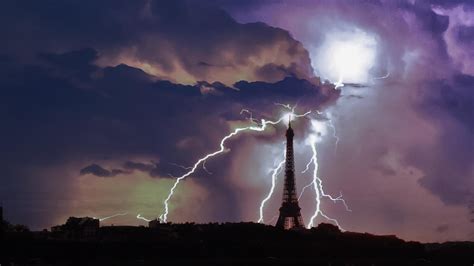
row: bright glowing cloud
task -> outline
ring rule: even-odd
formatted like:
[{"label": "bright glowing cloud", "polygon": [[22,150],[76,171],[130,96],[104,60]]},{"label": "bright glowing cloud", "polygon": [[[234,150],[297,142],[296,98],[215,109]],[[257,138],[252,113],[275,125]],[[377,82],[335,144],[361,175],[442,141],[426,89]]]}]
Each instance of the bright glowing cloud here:
[{"label": "bright glowing cloud", "polygon": [[367,82],[370,77],[370,70],[375,66],[377,51],[377,42],[375,37],[359,29],[349,31],[329,32],[320,46],[315,48],[310,53],[313,67],[318,75],[333,82],[342,83],[362,83]]}]

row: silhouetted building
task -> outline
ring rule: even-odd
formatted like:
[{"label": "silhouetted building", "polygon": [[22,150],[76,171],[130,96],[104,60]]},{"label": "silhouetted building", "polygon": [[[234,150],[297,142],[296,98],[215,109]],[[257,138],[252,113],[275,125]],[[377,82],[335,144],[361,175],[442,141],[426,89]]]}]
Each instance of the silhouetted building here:
[{"label": "silhouetted building", "polygon": [[148,222],[149,229],[150,228],[155,228],[159,227],[160,223],[161,222],[157,219],[154,219]]},{"label": "silhouetted building", "polygon": [[293,141],[294,133],[291,127],[291,122],[290,120],[286,134],[287,141],[286,150],[285,177],[284,183],[283,196],[282,204],[279,210],[279,217],[276,226],[277,228],[288,229],[294,229],[292,228],[300,229],[304,228],[303,220],[301,214],[301,208],[299,207],[298,200],[296,193],[296,188],[294,172],[294,162]]},{"label": "silhouetted building", "polygon": [[60,225],[51,227],[51,232],[55,234],[59,235],[65,238],[87,238],[96,236],[100,226],[100,222],[99,219],[88,217],[70,217],[64,225]]},{"label": "silhouetted building", "polygon": [[0,206],[0,233],[2,236],[3,238],[3,233],[6,229],[7,226],[5,221],[3,219],[3,208],[4,207]]}]

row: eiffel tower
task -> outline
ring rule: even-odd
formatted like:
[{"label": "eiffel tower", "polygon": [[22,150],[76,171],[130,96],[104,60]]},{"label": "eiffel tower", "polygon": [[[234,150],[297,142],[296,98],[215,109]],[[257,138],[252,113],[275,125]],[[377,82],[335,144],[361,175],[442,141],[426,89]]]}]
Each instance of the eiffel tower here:
[{"label": "eiffel tower", "polygon": [[304,227],[303,221],[300,210],[296,193],[296,189],[294,171],[294,162],[293,141],[294,133],[291,127],[291,116],[286,134],[287,141],[286,150],[286,154],[285,175],[282,204],[279,210],[279,217],[275,227],[285,229],[303,229]]}]

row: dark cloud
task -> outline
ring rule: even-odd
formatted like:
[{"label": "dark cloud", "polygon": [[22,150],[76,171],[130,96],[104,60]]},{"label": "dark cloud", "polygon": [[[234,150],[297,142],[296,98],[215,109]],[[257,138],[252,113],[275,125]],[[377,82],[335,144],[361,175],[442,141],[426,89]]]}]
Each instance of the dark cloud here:
[{"label": "dark cloud", "polygon": [[[428,0],[427,3],[438,6],[440,6],[448,8],[452,8],[456,6],[463,5],[467,7],[470,6],[474,6],[472,2],[473,1],[465,0]],[[423,1],[417,1],[420,2],[425,2]]]},{"label": "dark cloud", "polygon": [[[178,1],[126,0],[85,1],[71,0],[19,1],[8,0],[0,2],[0,34],[7,41],[0,43],[0,118],[2,122],[0,158],[6,166],[0,191],[16,222],[33,221],[33,226],[50,225],[57,209],[63,216],[69,208],[65,204],[74,190],[74,179],[80,173],[108,177],[143,172],[157,179],[180,175],[188,171],[175,164],[189,167],[203,155],[218,148],[218,141],[237,124],[248,123],[247,114],[239,115],[242,108],[249,108],[255,118],[273,119],[282,113],[274,103],[298,103],[300,110],[322,109],[333,104],[341,95],[332,85],[322,83],[313,76],[308,53],[293,36],[304,38],[310,49],[319,45],[328,31],[349,31],[355,27],[375,36],[379,52],[374,76],[390,74],[390,78],[377,80],[376,85],[348,84],[343,90],[355,89],[347,98],[364,98],[355,110],[350,104],[345,113],[330,118],[344,130],[337,129],[342,139],[336,152],[321,143],[320,161],[322,176],[329,177],[328,188],[348,186],[357,211],[350,214],[355,228],[366,231],[367,217],[382,216],[384,233],[409,222],[412,203],[404,206],[398,192],[410,189],[384,186],[403,176],[405,168],[409,168],[410,178],[421,175],[420,185],[437,196],[447,205],[464,204],[472,191],[473,77],[459,73],[447,49],[445,34],[452,20],[433,11],[431,3],[449,8],[468,3],[461,1],[364,1],[356,5],[349,1],[298,1],[291,5],[280,1],[246,1],[237,5],[232,1]],[[259,143],[274,143],[283,136],[284,127],[277,126],[274,131],[262,136],[247,135],[229,142],[227,146],[233,151],[208,162],[209,174],[199,166],[191,181],[211,191],[212,201],[199,203],[210,207],[204,220],[231,221],[240,220],[244,191],[226,180],[236,163],[233,155]],[[292,33],[255,21],[270,17],[269,12],[247,24],[237,22],[222,9],[215,7],[215,3],[231,10],[254,15],[254,8],[284,4],[283,12],[272,16],[284,22],[273,24],[291,28]],[[456,42],[466,50],[472,42],[472,28],[459,24],[453,30]],[[418,137],[423,129],[415,115],[432,125],[436,135],[428,146]],[[303,19],[305,24],[294,23],[288,15],[296,7],[294,16]],[[409,99],[410,91],[417,95],[414,105]],[[375,207],[372,213],[364,213],[368,204]],[[329,167],[338,174],[325,175]],[[100,165],[117,165],[110,170]],[[374,193],[365,193],[372,184]],[[382,183],[373,175],[385,177]],[[449,233],[458,229],[450,226]],[[427,229],[433,233],[434,224]],[[103,182],[112,179],[94,179]]]},{"label": "dark cloud", "polygon": [[462,44],[467,46],[468,47],[472,47],[474,44],[474,26],[459,25],[461,26],[455,26],[454,30],[457,41]]},{"label": "dark cloud", "polygon": [[[179,175],[187,171],[173,163],[190,166],[202,155],[217,148],[218,140],[229,132],[229,122],[234,121],[246,122],[246,117],[239,114],[242,108],[251,109],[257,118],[274,118],[280,115],[274,102],[294,103],[299,102],[302,109],[319,108],[334,102],[340,94],[330,85],[318,85],[303,79],[288,77],[276,83],[258,82],[240,82],[228,87],[218,82],[201,82],[195,85],[183,85],[164,80],[158,80],[139,69],[122,64],[115,67],[98,67],[92,64],[97,54],[91,48],[58,54],[42,54],[37,64],[23,64],[14,60],[0,64],[0,85],[3,95],[0,106],[4,128],[0,142],[3,148],[0,157],[13,166],[21,163],[35,166],[52,167],[78,161],[89,166],[82,169],[80,174],[92,174],[103,177],[112,177],[124,173],[133,174],[133,170],[146,172],[153,177],[167,178]],[[208,164],[214,175],[210,175],[200,168],[193,176],[207,188],[213,189],[214,197],[223,199],[215,205],[238,206],[233,189],[222,177],[228,175],[228,167],[232,162],[232,157],[224,156]],[[239,208],[230,208],[228,212],[218,212],[217,206],[213,218],[217,220],[239,219]],[[32,171],[13,181],[18,184],[34,178],[38,171]],[[100,166],[103,161],[110,161],[113,166],[125,162],[120,168],[109,170]],[[142,156],[160,163],[155,165],[130,159]],[[202,87],[209,87],[219,93],[206,93]],[[280,137],[284,128],[279,128],[277,133]],[[268,136],[266,141],[270,141],[275,136]],[[8,192],[4,197],[14,197]]]},{"label": "dark cloud", "polygon": [[[170,167],[166,165],[154,163],[148,163],[150,164],[145,163],[129,161],[128,161],[123,164],[124,168],[128,170],[136,170],[147,173],[150,177],[170,178],[174,178],[174,176],[169,173],[164,173],[164,171],[160,169],[162,168],[169,169]],[[173,163],[172,165],[177,167],[178,168],[185,169],[186,171],[186,167],[176,164]]]},{"label": "dark cloud", "polygon": [[[127,161],[123,163],[123,169],[116,169],[108,170],[97,164],[92,164],[85,167],[80,170],[80,175],[91,174],[100,177],[113,177],[120,174],[131,174],[135,171],[140,171],[146,173],[151,177],[169,178],[173,176],[169,175],[164,175],[160,172],[159,168],[159,164],[151,163],[147,164],[147,163],[136,162],[132,161]],[[182,166],[176,165],[178,167],[183,168]]]},{"label": "dark cloud", "polygon": [[[311,105],[307,108],[318,108],[336,100],[338,95],[330,85],[322,86],[313,75],[308,53],[287,31],[260,23],[242,24],[237,22],[223,10],[211,4],[189,1],[81,1],[75,0],[38,2],[30,0],[20,2],[7,0],[0,2],[0,35],[9,42],[0,43],[0,117],[3,122],[0,158],[12,168],[6,174],[5,185],[16,187],[1,194],[3,199],[16,199],[30,182],[60,183],[41,171],[64,166],[57,176],[64,175],[63,186],[74,192],[72,173],[85,172],[109,178],[124,171],[133,174],[133,170],[146,172],[153,177],[167,177],[181,175],[185,170],[173,164],[192,165],[198,157],[216,148],[216,141],[228,132],[234,120],[243,123],[246,118],[238,114],[243,107],[251,109],[257,117],[274,118],[277,114],[274,102],[296,102],[302,99]],[[211,178],[199,179],[210,174],[199,168],[194,176],[202,186],[213,190],[215,210],[210,210],[209,220],[238,220],[239,210],[234,189],[220,176],[227,176],[233,158],[227,156],[216,160]],[[12,213],[13,219],[42,221],[31,226],[44,226],[53,216],[34,218],[34,210],[30,209],[24,214]],[[123,169],[108,170],[99,165],[111,161],[105,165],[118,165],[124,161]],[[51,188],[49,199],[60,198],[64,191]],[[159,162],[152,169],[151,164],[133,161],[138,157]],[[242,83],[239,91],[232,84],[241,80],[266,82],[260,83]],[[19,165],[29,165],[24,170],[19,174]],[[265,86],[266,90],[254,90],[260,86]],[[217,211],[225,205],[226,212]],[[7,208],[16,209],[12,202]]]},{"label": "dark cloud", "polygon": [[441,129],[440,140],[427,155],[420,156],[424,151],[414,151],[409,159],[425,171],[426,176],[419,182],[441,197],[444,202],[451,204],[466,204],[472,188],[474,165],[474,143],[472,139],[474,132],[474,123],[472,119],[474,112],[474,77],[466,75],[456,75],[450,80],[436,80],[427,84],[420,89],[421,95],[418,107],[422,115],[434,122]]},{"label": "dark cloud", "polygon": [[458,121],[470,131],[474,132],[474,121],[471,119],[474,114],[474,76],[459,74],[448,80],[435,80],[421,90],[423,96],[421,106],[423,109],[424,113],[437,120],[441,121],[447,116]]},{"label": "dark cloud", "polygon": [[[292,38],[288,32],[262,23],[239,24],[223,10],[205,2],[185,1],[154,1],[150,0],[126,1],[86,1],[70,0],[58,2],[52,1],[39,2],[30,0],[18,4],[14,1],[4,1],[0,6],[1,22],[15,27],[1,27],[0,34],[10,42],[1,44],[2,50],[25,57],[32,57],[38,51],[53,52],[75,50],[85,47],[94,47],[99,53],[98,63],[102,65],[116,65],[122,63],[141,68],[150,73],[177,82],[190,84],[202,80],[223,82],[229,85],[242,79],[252,80],[277,81],[288,75],[304,78],[313,77],[308,54],[301,44]],[[80,17],[87,14],[87,19]],[[26,45],[33,42],[34,46]],[[112,11],[109,6],[114,6]]]},{"label": "dark cloud", "polygon": [[80,170],[80,174],[82,175],[91,174],[100,177],[113,177],[117,175],[126,173],[125,171],[118,169],[107,170],[99,165],[95,164],[91,164],[91,165],[85,167]]},{"label": "dark cloud", "polygon": [[431,6],[429,3],[421,1],[416,1],[414,5],[408,3],[400,4],[405,10],[411,13],[415,14],[418,21],[423,28],[422,29],[428,34],[435,36],[445,32],[448,27],[449,23],[449,17],[436,14],[431,8]]},{"label": "dark cloud", "polygon": [[149,164],[137,162],[129,161],[128,161],[124,163],[123,166],[125,169],[134,170],[138,170],[144,172],[149,172],[156,168],[156,165],[154,164]]}]

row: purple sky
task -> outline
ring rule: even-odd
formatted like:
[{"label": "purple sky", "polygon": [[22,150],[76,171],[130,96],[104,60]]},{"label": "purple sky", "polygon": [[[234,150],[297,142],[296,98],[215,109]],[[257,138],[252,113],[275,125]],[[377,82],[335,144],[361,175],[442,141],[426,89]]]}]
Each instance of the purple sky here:
[{"label": "purple sky", "polygon": [[[323,200],[322,209],[346,230],[382,234],[395,234],[404,239],[426,241],[473,240],[474,179],[474,6],[467,1],[241,1],[122,1],[6,1],[0,3],[0,33],[5,41],[0,44],[0,116],[2,120],[0,197],[7,220],[40,229],[61,223],[69,216],[105,216],[128,212],[103,222],[118,224],[145,224],[134,217],[139,213],[148,218],[158,217],[163,211],[163,202],[176,177],[188,171],[177,165],[191,166],[201,157],[218,149],[220,140],[236,128],[250,125],[249,115],[241,109],[251,110],[254,119],[277,120],[286,109],[274,103],[297,105],[297,113],[313,110],[309,117],[294,120],[298,192],[312,180],[312,169],[301,174],[312,155],[307,141],[313,132],[311,124],[317,121],[319,174],[327,193],[337,196],[341,193],[352,211],[347,211],[342,204]],[[243,133],[227,143],[228,151],[206,162],[206,171],[201,167],[180,184],[170,202],[169,220],[174,222],[257,221],[261,202],[271,186],[271,170],[282,159],[285,126],[283,122],[262,132]],[[281,198],[283,176],[279,174],[274,194],[265,206],[264,219],[269,222],[277,214]],[[307,189],[299,201],[306,225],[315,210],[314,190]],[[328,222],[320,215],[315,222]]]}]

